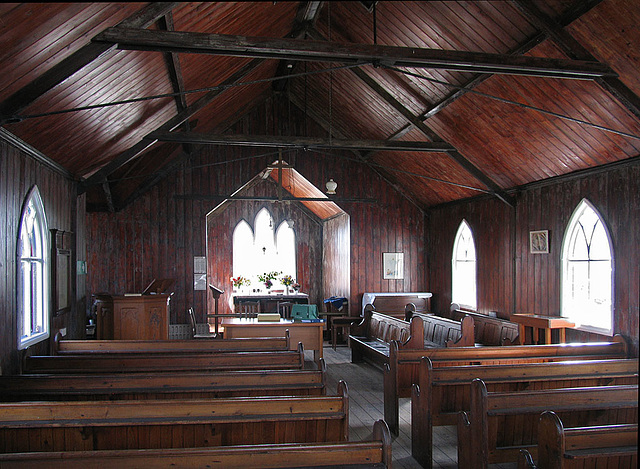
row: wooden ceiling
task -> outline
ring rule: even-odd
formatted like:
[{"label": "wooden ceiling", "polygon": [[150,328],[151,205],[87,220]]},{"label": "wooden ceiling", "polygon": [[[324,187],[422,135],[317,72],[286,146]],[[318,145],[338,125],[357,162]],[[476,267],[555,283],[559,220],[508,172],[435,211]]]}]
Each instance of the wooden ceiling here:
[{"label": "wooden ceiling", "polygon": [[[214,143],[227,139],[246,146],[287,145],[348,148],[392,183],[406,188],[407,196],[424,208],[488,193],[512,204],[512,190],[527,184],[639,157],[640,141],[640,3],[636,0],[502,0],[498,1],[388,2],[313,2],[99,3],[0,3],[0,68],[0,122],[5,139],[17,137],[62,171],[79,180],[91,206],[117,211],[173,170],[191,144]],[[230,126],[272,92],[279,94],[332,134],[330,139],[306,140],[300,135],[281,142],[273,136],[227,135]],[[124,176],[135,184],[117,184]],[[230,86],[240,81],[254,84]]]}]

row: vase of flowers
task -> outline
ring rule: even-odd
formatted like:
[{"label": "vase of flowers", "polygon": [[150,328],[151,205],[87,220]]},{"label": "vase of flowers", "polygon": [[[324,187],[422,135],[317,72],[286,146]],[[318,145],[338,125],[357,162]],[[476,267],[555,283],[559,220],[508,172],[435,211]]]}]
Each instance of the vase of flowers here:
[{"label": "vase of flowers", "polygon": [[295,282],[291,275],[284,275],[280,280],[283,285],[285,286],[286,294],[289,294],[289,290],[290,288]]},{"label": "vase of flowers", "polygon": [[273,271],[271,272],[260,274],[258,276],[258,280],[264,284],[268,292],[270,289],[273,285],[273,280],[274,280],[282,273],[280,272]]},{"label": "vase of flowers", "polygon": [[242,276],[239,276],[235,277],[231,277],[231,280],[235,290],[241,289],[245,286],[249,286],[251,282],[249,279]]}]

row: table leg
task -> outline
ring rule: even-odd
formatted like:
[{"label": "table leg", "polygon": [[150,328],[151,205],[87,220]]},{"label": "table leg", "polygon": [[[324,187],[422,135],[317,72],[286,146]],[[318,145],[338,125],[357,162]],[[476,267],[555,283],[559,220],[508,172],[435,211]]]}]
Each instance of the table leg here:
[{"label": "table leg", "polygon": [[550,328],[546,328],[544,329],[545,337],[545,344],[551,344],[551,332],[552,332]]},{"label": "table leg", "polygon": [[519,328],[520,342],[522,345],[526,345],[527,344],[526,337],[526,330],[524,325],[523,324],[519,324],[518,327]]},{"label": "table leg", "polygon": [[559,333],[559,343],[565,343],[566,341],[566,329],[564,328],[560,328],[558,329]]}]

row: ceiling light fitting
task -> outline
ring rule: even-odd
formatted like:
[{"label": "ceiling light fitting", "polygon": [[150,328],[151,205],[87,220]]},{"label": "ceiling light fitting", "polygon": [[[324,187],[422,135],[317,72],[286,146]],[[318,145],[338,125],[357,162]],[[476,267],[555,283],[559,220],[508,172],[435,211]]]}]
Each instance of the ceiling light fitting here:
[{"label": "ceiling light fitting", "polygon": [[336,194],[337,184],[333,179],[330,179],[326,184],[326,193],[329,194]]}]

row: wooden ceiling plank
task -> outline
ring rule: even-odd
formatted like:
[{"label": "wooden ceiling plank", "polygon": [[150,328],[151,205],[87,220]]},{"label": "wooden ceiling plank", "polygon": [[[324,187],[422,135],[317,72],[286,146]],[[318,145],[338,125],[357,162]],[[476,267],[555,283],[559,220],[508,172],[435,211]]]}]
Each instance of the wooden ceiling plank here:
[{"label": "wooden ceiling plank", "polygon": [[[433,142],[442,142],[444,141],[417,116],[413,115],[404,105],[398,101],[365,72],[359,68],[350,70],[355,74],[377,94],[410,122],[422,133]],[[514,206],[513,198],[509,195],[495,182],[490,177],[483,173],[480,169],[467,159],[458,151],[452,151],[447,154],[468,172],[490,189],[493,194],[504,202],[511,206]]]},{"label": "wooden ceiling plank", "polygon": [[[0,104],[0,125],[11,121],[21,112],[38,98],[108,51],[114,49],[113,45],[91,42],[49,69],[37,78],[9,97]],[[129,18],[122,22],[114,28],[145,28],[152,24],[172,9],[177,3],[156,2],[151,3]]]},{"label": "wooden ceiling plank", "polygon": [[[156,131],[170,131],[175,129],[208,105],[219,95],[225,91],[227,86],[237,82],[246,76],[264,62],[260,59],[255,59],[237,71],[221,84],[220,87],[207,93],[196,101],[186,109],[179,113],[164,124],[159,127]],[[84,193],[88,186],[98,183],[102,183],[103,180],[119,168],[138,156],[148,148],[158,141],[151,139],[145,137],[135,145],[121,154],[95,173],[81,184],[79,189],[80,193]]]},{"label": "wooden ceiling plank", "polygon": [[369,63],[411,68],[431,68],[483,73],[528,75],[559,78],[590,79],[606,76],[616,76],[614,71],[599,62],[570,60],[446,50],[360,44],[348,44],[290,39],[251,37],[243,36],[171,31],[157,31],[129,28],[110,28],[95,37],[94,41],[116,45],[120,50],[143,50],[165,52],[199,53],[245,57],[315,61],[324,61],[349,64]]},{"label": "wooden ceiling plank", "polygon": [[348,140],[329,138],[322,138],[290,136],[253,135],[208,134],[189,132],[173,132],[161,131],[147,135],[151,139],[168,142],[216,145],[260,146],[279,147],[333,149],[362,149],[378,151],[406,151],[429,152],[446,152],[455,151],[455,148],[444,142],[424,142],[402,141]]},{"label": "wooden ceiling plank", "polygon": [[[575,60],[588,61],[596,61],[597,59],[581,44],[559,23],[543,12],[531,2],[527,0],[513,0],[518,8],[539,28],[546,32],[563,51],[571,58]],[[632,91],[616,76],[604,76],[596,79],[595,81],[613,96],[628,110],[639,119],[640,117],[640,98]]]}]

